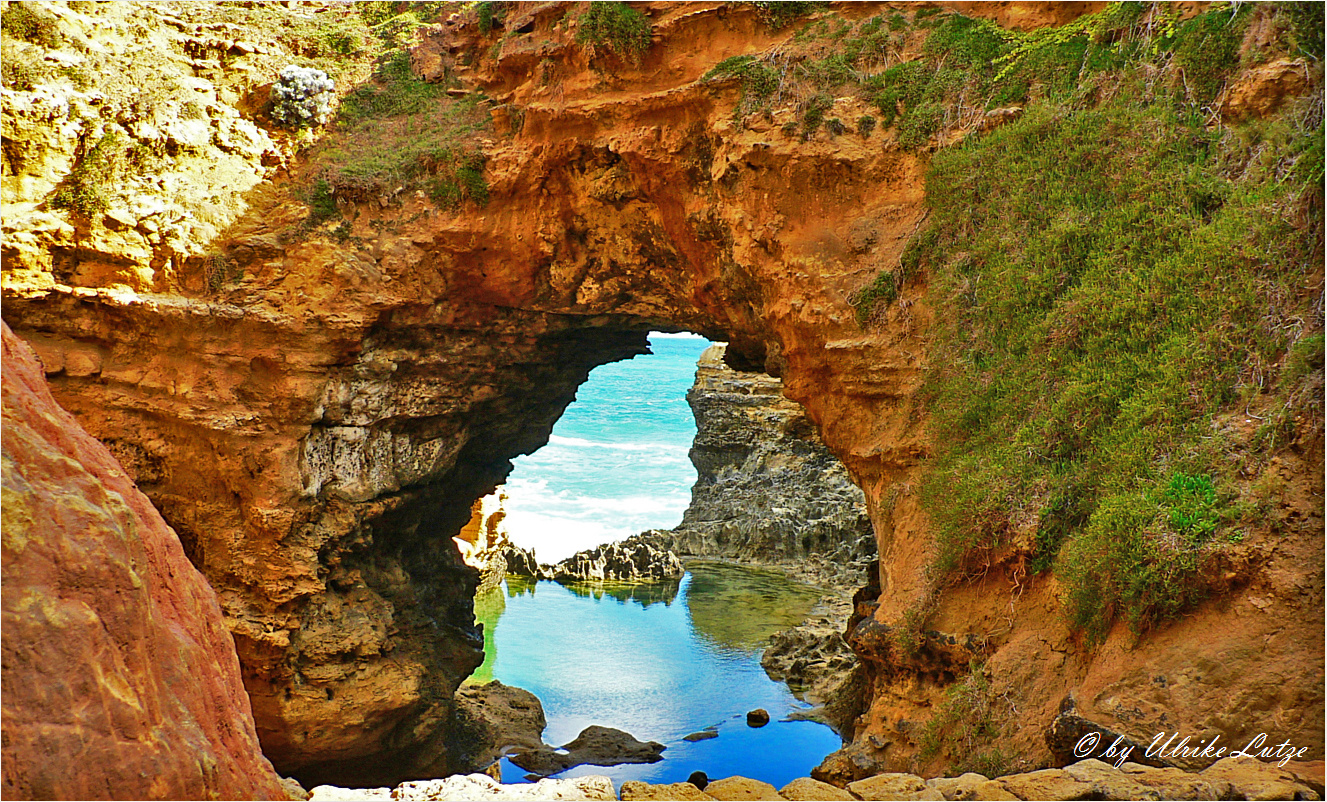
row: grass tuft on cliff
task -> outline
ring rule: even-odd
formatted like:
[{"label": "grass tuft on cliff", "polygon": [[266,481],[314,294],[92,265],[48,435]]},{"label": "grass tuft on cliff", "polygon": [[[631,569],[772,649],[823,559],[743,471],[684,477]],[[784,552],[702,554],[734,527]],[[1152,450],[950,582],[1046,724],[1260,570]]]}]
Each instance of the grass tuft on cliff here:
[{"label": "grass tuft on cliff", "polygon": [[[939,20],[932,35],[947,32],[938,50],[1005,62],[1005,72],[979,73],[994,98],[1010,76],[1026,76],[1032,100],[1021,118],[935,154],[927,180],[930,226],[913,238],[905,262],[928,270],[936,320],[926,391],[932,403],[936,453],[923,481],[922,500],[938,526],[937,577],[961,580],[1001,554],[1025,554],[1033,571],[1053,570],[1066,592],[1067,616],[1075,629],[1098,642],[1118,619],[1139,631],[1173,617],[1211,593],[1223,554],[1261,519],[1264,506],[1274,501],[1252,485],[1274,451],[1322,424],[1322,334],[1321,256],[1322,105],[1312,94],[1277,118],[1235,126],[1214,125],[1206,108],[1238,62],[1239,19],[1223,8],[1183,21],[1161,17],[1156,37],[1132,39],[1119,33],[1142,25],[1135,9],[1112,7],[1104,12],[1116,39],[1094,39],[1101,17],[1039,34],[1010,51],[975,25]],[[892,301],[906,280],[902,268],[883,273],[865,297],[865,308]],[[900,113],[915,114],[938,74],[929,74],[919,100],[898,99]]]},{"label": "grass tuft on cliff", "polygon": [[383,199],[393,201],[406,191],[420,189],[440,208],[455,209],[466,199],[482,205],[489,197],[475,135],[488,126],[488,116],[478,95],[450,98],[447,83],[427,83],[412,74],[407,47],[413,40],[414,31],[421,23],[420,11],[435,13],[447,4],[404,4],[387,2],[358,4],[374,40],[372,48],[376,62],[371,78],[345,95],[329,134],[311,151],[309,181],[304,193],[312,211],[303,228],[307,231],[342,218],[337,201],[355,203]]},{"label": "grass tuft on cliff", "polygon": [[651,25],[645,16],[625,3],[615,0],[595,0],[579,18],[576,39],[578,43],[609,51],[627,61],[638,62],[649,49],[651,42]]}]

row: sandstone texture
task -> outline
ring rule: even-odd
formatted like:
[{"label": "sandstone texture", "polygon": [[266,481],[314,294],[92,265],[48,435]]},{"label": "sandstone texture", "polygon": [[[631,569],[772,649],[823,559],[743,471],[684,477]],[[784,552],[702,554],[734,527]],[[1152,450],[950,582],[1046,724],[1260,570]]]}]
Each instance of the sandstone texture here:
[{"label": "sandstone texture", "polygon": [[[522,5],[507,11],[516,27],[481,34],[473,13],[428,27],[410,56],[416,72],[491,97],[492,126],[478,134],[489,204],[440,209],[423,192],[334,200],[346,228],[311,227],[298,141],[263,120],[261,96],[293,52],[276,35],[256,41],[205,4],[101,4],[57,13],[69,37],[101,31],[99,98],[60,79],[5,91],[3,319],[39,352],[55,398],[106,446],[178,534],[186,555],[214,588],[234,640],[262,748],[278,770],[306,782],[396,782],[447,775],[463,762],[451,734],[457,687],[483,657],[471,601],[480,572],[465,563],[453,539],[471,519],[471,505],[506,479],[511,458],[538,449],[592,367],[645,352],[648,330],[690,330],[729,344],[723,360],[735,369],[773,374],[863,494],[880,559],[867,593],[858,595],[846,640],[861,660],[867,710],[852,723],[853,744],[817,776],[843,784],[885,771],[921,771],[919,733],[975,659],[985,665],[992,698],[1011,702],[1020,726],[1005,748],[1037,766],[1053,762],[1044,734],[1071,693],[1082,719],[1146,743],[1156,732],[1217,733],[1239,744],[1266,730],[1323,756],[1323,613],[1321,437],[1286,449],[1268,471],[1289,488],[1274,512],[1286,535],[1255,529],[1233,552],[1229,591],[1172,624],[1138,635],[1122,625],[1089,650],[1066,627],[1054,577],[1028,573],[1017,552],[994,557],[986,572],[935,597],[924,570],[934,556],[933,531],[915,490],[934,438],[921,397],[930,311],[923,275],[871,326],[859,325],[851,299],[899,257],[924,218],[926,151],[900,149],[890,133],[783,137],[801,111],[791,104],[742,120],[737,83],[701,80],[722,59],[796,48],[791,30],[768,27],[753,4],[639,3],[653,30],[640,62],[608,63],[577,42],[569,3]],[[106,214],[79,215],[48,203],[84,151],[110,133],[166,154],[164,162],[117,183]],[[1064,23],[1097,6],[1077,3],[938,4],[1021,29]],[[142,76],[177,79],[152,113],[134,111]],[[926,610],[916,649],[895,648],[900,624]],[[855,98],[833,98],[833,115],[854,120],[872,108]],[[349,12],[334,4],[289,9],[302,19]],[[837,4],[822,13],[874,14],[886,6]],[[184,100],[194,100],[204,116],[185,118]],[[902,43],[904,57],[921,47],[917,36]],[[34,63],[52,54],[27,43]]]},{"label": "sandstone texture", "polygon": [[652,784],[636,781],[625,781],[621,787],[621,800],[661,800],[710,800],[714,798],[690,783]]},{"label": "sandstone texture", "polygon": [[3,790],[5,798],[286,799],[286,793],[271,765],[261,754],[232,641],[213,591],[187,560],[177,537],[108,451],[51,398],[36,354],[3,324],[3,593]]},{"label": "sandstone texture", "polygon": [[777,800],[782,798],[774,787],[768,783],[739,776],[734,776],[710,782],[706,787],[704,793],[714,799],[721,800]]}]

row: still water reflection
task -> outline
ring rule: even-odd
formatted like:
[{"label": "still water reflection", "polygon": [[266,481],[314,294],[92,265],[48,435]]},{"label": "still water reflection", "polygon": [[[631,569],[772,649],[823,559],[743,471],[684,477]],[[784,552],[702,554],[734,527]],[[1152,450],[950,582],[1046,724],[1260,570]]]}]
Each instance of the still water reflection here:
[{"label": "still water reflection", "polygon": [[[692,563],[680,582],[648,585],[565,586],[551,582],[530,583],[509,577],[505,586],[476,599],[476,613],[486,632],[486,661],[472,681],[499,680],[534,692],[542,701],[548,721],[543,740],[556,746],[568,742],[591,724],[614,727],[667,745],[663,761],[652,765],[580,766],[556,776],[609,775],[617,785],[628,778],[657,783],[684,781],[692,771],[703,770],[713,779],[738,774],[779,785],[808,773],[827,754],[841,746],[838,737],[824,724],[780,720],[802,706],[783,684],[770,681],[758,663],[767,636],[802,621],[819,596],[816,590],[789,582],[783,575],[712,563]],[[768,710],[773,721],[763,728],[748,728],[744,713],[759,706]],[[720,737],[697,742],[682,741],[684,735],[707,728],[716,728]],[[503,761],[504,782],[521,781],[524,771]]]}]

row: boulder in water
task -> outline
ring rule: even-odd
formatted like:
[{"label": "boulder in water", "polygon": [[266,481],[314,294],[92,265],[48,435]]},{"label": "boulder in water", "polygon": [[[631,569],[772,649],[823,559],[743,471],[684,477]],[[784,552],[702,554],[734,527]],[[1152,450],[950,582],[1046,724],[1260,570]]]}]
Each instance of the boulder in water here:
[{"label": "boulder in water", "polygon": [[769,723],[770,717],[769,712],[762,708],[757,708],[747,713],[747,724],[752,727],[762,727]]},{"label": "boulder in water", "polygon": [[509,758],[513,764],[530,772],[535,775],[544,776],[557,773],[571,767],[585,764],[603,766],[640,763],[654,763],[663,759],[661,754],[666,747],[658,742],[641,742],[624,731],[596,725],[592,725],[581,732],[577,738],[557,750],[545,746],[513,755]]}]

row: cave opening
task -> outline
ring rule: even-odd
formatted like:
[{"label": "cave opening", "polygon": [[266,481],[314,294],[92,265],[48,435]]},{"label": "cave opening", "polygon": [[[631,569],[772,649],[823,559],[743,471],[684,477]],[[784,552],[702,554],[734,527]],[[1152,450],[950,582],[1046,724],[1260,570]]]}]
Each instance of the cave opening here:
[{"label": "cave opening", "polygon": [[[504,783],[544,776],[608,775],[613,781],[682,782],[697,770],[715,778],[734,775],[759,777],[778,786],[805,775],[842,741],[829,726],[806,718],[813,706],[767,675],[759,660],[771,634],[802,623],[819,599],[819,593],[776,572],[690,555],[678,575],[634,582],[611,579],[610,559],[595,548],[614,543],[671,556],[669,535],[687,513],[698,471],[691,456],[699,418],[688,395],[699,390],[698,366],[723,362],[724,347],[695,334],[654,332],[649,334],[650,354],[595,367],[552,428],[547,445],[517,460],[504,485],[476,504],[472,522],[456,541],[466,560],[483,571],[474,611],[484,633],[485,661],[465,683],[475,690],[494,680],[532,692],[541,702],[548,723],[542,739],[556,754],[512,753],[499,762]],[[640,741],[662,744],[661,760],[607,766],[592,763],[561,769],[559,759],[589,727],[618,729]],[[500,542],[531,551],[541,568],[529,576],[502,561],[489,563]],[[757,708],[772,714],[767,725],[749,726],[746,715]],[[588,565],[610,578],[572,574]]]}]

